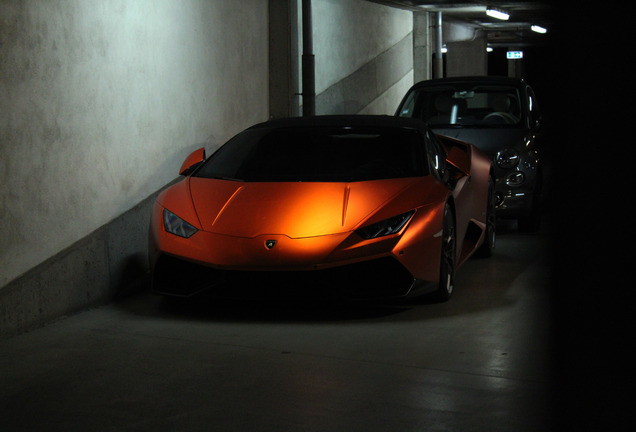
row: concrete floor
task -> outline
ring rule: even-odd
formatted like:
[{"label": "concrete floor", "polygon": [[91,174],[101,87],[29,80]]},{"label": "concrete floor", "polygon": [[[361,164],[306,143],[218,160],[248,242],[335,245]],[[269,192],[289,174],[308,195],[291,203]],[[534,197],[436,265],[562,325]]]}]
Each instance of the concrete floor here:
[{"label": "concrete floor", "polygon": [[546,235],[524,234],[502,227],[496,254],[492,259],[470,259],[459,271],[454,296],[448,303],[412,302],[401,304],[330,306],[322,308],[294,305],[198,302],[171,308],[151,293],[140,293],[118,302],[72,316],[34,331],[0,341],[0,430],[7,431],[272,431],[541,431],[549,429],[550,364],[547,347],[549,328],[549,282]]}]

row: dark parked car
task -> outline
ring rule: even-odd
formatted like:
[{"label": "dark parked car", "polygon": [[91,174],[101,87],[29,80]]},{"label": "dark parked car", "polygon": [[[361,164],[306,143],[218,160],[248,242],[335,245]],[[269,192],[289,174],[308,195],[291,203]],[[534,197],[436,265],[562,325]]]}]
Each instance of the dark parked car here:
[{"label": "dark parked car", "polygon": [[470,142],[492,158],[496,179],[497,215],[503,218],[516,218],[521,231],[534,231],[539,228],[540,220],[539,208],[542,185],[542,161],[539,154],[541,135],[541,116],[534,92],[526,80],[504,77],[460,77],[428,80],[417,83],[408,91],[395,114],[401,117],[413,117],[425,120],[435,133]]}]

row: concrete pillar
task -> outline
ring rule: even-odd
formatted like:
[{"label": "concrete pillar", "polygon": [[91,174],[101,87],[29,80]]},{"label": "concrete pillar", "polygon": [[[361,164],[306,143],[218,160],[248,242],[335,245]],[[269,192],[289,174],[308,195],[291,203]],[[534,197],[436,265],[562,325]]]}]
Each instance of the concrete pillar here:
[{"label": "concrete pillar", "polygon": [[487,68],[488,64],[487,57],[487,42],[485,37],[479,36],[472,40],[447,43],[447,77],[468,76],[474,76],[487,75]]},{"label": "concrete pillar", "polygon": [[430,28],[430,12],[415,12],[413,15],[413,54],[414,82],[431,79],[432,75],[432,38]]},{"label": "concrete pillar", "polygon": [[298,116],[300,111],[299,86],[298,9],[296,0],[269,0],[269,118],[291,117]]},{"label": "concrete pillar", "polygon": [[442,12],[438,11],[436,14],[436,21],[435,28],[436,32],[435,39],[435,46],[434,71],[434,78],[442,78],[444,75],[444,69],[442,49],[443,45],[442,17]]},{"label": "concrete pillar", "polygon": [[303,116],[311,116],[315,115],[315,101],[316,97],[315,90],[315,57],[313,51],[313,31],[312,8],[311,0],[302,0],[302,29],[303,41],[302,64],[302,86],[303,108]]},{"label": "concrete pillar", "polygon": [[524,75],[524,59],[508,59],[508,77],[517,78],[522,78]]}]

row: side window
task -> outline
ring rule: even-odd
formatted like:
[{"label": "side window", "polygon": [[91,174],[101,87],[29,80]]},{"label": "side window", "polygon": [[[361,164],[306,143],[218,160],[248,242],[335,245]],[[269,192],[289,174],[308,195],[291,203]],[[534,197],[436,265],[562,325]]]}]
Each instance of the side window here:
[{"label": "side window", "polygon": [[412,91],[408,96],[404,103],[400,109],[398,115],[400,117],[414,117],[415,98],[416,92]]}]

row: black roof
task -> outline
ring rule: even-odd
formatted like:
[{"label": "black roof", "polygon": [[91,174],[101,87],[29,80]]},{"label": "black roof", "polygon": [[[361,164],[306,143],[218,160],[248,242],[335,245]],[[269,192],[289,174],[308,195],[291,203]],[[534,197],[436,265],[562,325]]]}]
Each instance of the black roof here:
[{"label": "black roof", "polygon": [[413,85],[413,88],[417,88],[430,86],[434,86],[442,84],[469,83],[475,83],[498,84],[516,86],[528,85],[524,78],[516,78],[500,76],[465,76],[463,77],[456,77],[438,78],[429,80],[421,81]]},{"label": "black roof", "polygon": [[254,125],[249,129],[258,128],[262,128],[301,127],[305,126],[316,127],[362,127],[369,126],[420,129],[425,128],[426,124],[422,120],[418,119],[392,116],[386,115],[326,115],[322,116],[294,117],[274,119]]}]

